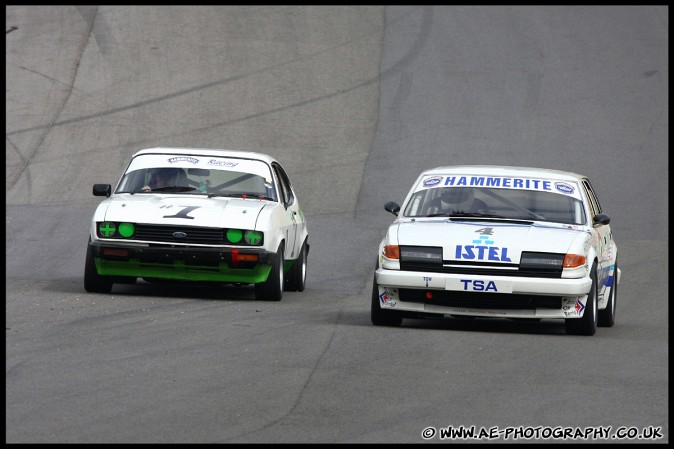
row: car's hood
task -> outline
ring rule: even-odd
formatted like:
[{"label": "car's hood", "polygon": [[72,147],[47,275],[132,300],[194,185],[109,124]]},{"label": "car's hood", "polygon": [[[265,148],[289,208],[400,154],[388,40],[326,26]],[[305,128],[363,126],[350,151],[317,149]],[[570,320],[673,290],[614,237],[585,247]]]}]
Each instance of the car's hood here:
[{"label": "car's hood", "polygon": [[567,253],[571,245],[581,232],[585,232],[582,227],[573,227],[561,225],[524,224],[497,221],[461,222],[442,220],[417,220],[413,222],[399,222],[397,233],[399,245],[426,246],[443,246],[443,260],[456,260],[519,263],[522,251],[561,253]]},{"label": "car's hood", "polygon": [[196,196],[186,195],[126,194],[110,198],[105,215],[105,221],[162,224],[167,224],[212,227],[235,227],[243,229],[255,229],[257,218],[261,210],[271,204],[261,200],[215,197]]}]

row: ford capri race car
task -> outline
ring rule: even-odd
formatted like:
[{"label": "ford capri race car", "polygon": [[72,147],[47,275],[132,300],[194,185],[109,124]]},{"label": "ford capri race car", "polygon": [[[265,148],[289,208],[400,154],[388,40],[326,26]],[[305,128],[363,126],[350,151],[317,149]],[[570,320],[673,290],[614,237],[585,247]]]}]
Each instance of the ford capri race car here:
[{"label": "ford capri race car", "polygon": [[371,300],[371,322],[376,325],[399,326],[404,317],[422,318],[450,316],[497,317],[520,319],[564,319],[567,334],[594,335],[597,326],[614,326],[619,272],[616,247],[609,224],[610,218],[604,212],[586,176],[560,171],[520,167],[448,166],[425,171],[418,177],[401,206],[393,202],[386,203],[385,209],[397,216],[380,244]]},{"label": "ford capri race car", "polygon": [[85,264],[84,285],[86,292],[110,293],[114,283],[133,283],[140,277],[149,282],[183,281],[243,285],[254,284],[255,299],[279,301],[284,290],[304,291],[309,248],[306,222],[286,172],[276,160],[265,154],[224,150],[171,148],[155,148],[138,151],[132,158],[113,192],[110,184],[94,184],[93,195],[107,197],[97,207],[92,220]]}]

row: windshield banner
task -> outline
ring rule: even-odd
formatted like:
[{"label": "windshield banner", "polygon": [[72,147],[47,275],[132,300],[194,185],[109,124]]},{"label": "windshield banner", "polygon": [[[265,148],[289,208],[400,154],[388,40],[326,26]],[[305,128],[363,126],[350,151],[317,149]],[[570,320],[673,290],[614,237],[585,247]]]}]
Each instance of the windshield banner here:
[{"label": "windshield banner", "polygon": [[417,190],[442,187],[475,187],[505,189],[513,189],[543,191],[571,196],[578,199],[581,199],[580,193],[577,184],[574,182],[532,178],[499,176],[445,176],[432,175],[423,178]]}]

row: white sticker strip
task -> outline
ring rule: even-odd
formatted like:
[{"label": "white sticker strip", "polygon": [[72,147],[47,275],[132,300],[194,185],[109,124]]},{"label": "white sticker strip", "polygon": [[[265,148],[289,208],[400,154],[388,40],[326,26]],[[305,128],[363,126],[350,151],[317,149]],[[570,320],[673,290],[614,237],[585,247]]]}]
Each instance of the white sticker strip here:
[{"label": "white sticker strip", "polygon": [[468,277],[461,279],[446,279],[445,289],[453,291],[461,291],[485,293],[512,293],[513,289],[513,285],[512,281],[502,280],[494,280],[474,278],[469,278]]}]

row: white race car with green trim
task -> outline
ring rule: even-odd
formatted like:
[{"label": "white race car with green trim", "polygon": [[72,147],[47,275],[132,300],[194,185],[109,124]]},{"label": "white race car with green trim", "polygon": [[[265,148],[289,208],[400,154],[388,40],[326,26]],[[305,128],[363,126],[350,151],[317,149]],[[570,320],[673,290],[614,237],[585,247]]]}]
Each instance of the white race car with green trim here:
[{"label": "white race car with green trim", "polygon": [[611,232],[609,216],[603,213],[596,195],[586,176],[562,171],[520,167],[471,166],[446,166],[425,171],[418,177],[401,206],[393,202],[386,203],[385,209],[397,216],[380,244],[371,300],[371,321],[376,325],[399,326],[404,317],[497,317],[521,319],[564,319],[568,334],[593,335],[597,326],[611,327],[614,323],[620,271],[617,264],[617,248]]},{"label": "white race car with green trim", "polygon": [[98,206],[92,219],[84,273],[84,286],[87,292],[109,293],[114,283],[133,283],[139,278],[152,282],[171,280],[243,285],[254,284],[255,298],[280,301],[284,290],[304,291],[309,247],[306,221],[287,174],[277,160],[265,154],[239,151],[189,148],[154,148],[139,151],[134,154],[113,192],[110,184],[94,184],[93,195],[107,197]]}]

